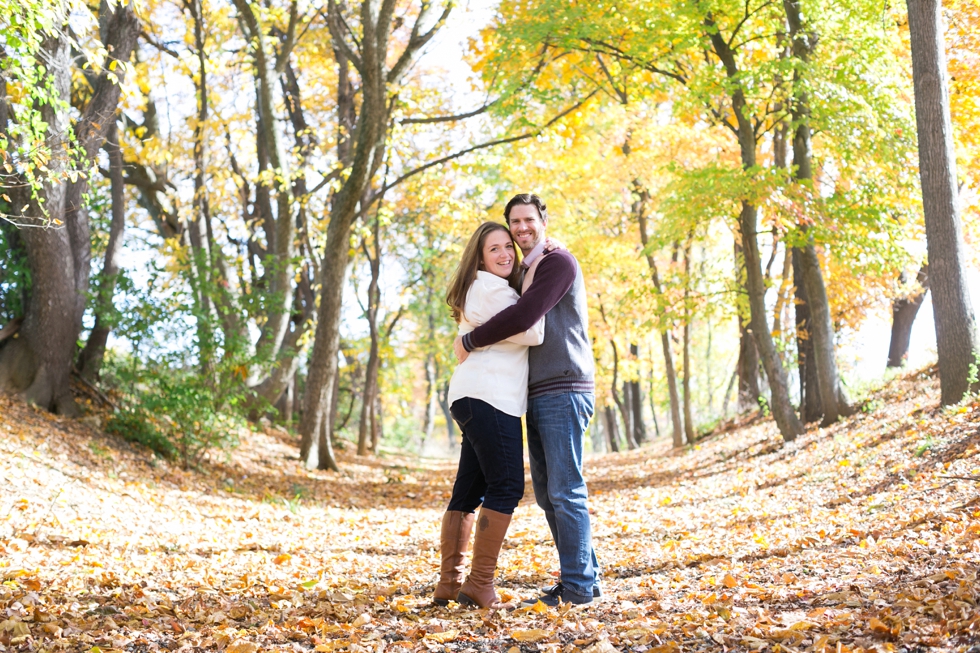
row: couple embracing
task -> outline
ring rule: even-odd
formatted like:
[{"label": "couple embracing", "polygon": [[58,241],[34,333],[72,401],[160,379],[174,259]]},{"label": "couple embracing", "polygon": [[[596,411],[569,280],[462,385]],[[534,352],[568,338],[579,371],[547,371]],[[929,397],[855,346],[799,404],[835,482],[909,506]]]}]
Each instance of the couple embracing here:
[{"label": "couple embracing", "polygon": [[[507,226],[492,222],[482,224],[468,242],[446,298],[461,333],[454,345],[459,364],[449,385],[450,412],[463,433],[459,465],[450,503],[442,520],[440,577],[433,600],[442,605],[452,600],[481,607],[502,607],[493,585],[497,559],[514,511],[523,496],[524,483],[521,417],[526,411],[527,438],[533,491],[538,505],[544,510],[559,556],[561,577],[558,583],[524,604],[587,604],[600,595],[598,563],[592,544],[587,487],[582,474],[583,436],[594,411],[594,366],[582,273],[576,259],[565,249],[546,247],[547,208],[539,196],[521,193],[508,201],[504,213]],[[471,571],[464,581],[465,552],[473,539]],[[515,243],[523,252],[523,260],[518,264]]]}]

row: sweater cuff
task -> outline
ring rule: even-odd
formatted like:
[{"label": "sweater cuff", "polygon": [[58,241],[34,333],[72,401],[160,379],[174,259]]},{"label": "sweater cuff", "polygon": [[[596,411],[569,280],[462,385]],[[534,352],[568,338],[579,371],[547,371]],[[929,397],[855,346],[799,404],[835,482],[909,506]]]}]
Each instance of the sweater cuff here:
[{"label": "sweater cuff", "polygon": [[472,352],[476,347],[472,343],[471,336],[471,332],[462,335],[462,344],[464,348],[467,352]]}]

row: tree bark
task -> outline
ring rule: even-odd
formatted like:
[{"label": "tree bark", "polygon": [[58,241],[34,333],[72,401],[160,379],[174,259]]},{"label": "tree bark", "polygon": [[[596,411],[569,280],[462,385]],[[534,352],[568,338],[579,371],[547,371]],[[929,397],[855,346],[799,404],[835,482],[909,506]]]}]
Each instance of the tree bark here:
[{"label": "tree bark", "polygon": [[611,407],[607,405],[603,408],[603,412],[605,423],[605,429],[607,437],[608,448],[611,453],[617,453],[620,451],[617,419]]},{"label": "tree bark", "polygon": [[435,420],[438,404],[437,371],[435,357],[430,354],[426,357],[424,365],[426,384],[426,405],[422,433],[422,440],[420,446],[420,452],[424,449],[425,443],[431,440],[435,426]]},{"label": "tree bark", "polygon": [[[896,368],[904,366],[907,358],[912,328],[918,312],[924,300],[929,288],[928,265],[923,265],[918,272],[916,279],[919,289],[909,296],[904,296],[894,300],[892,306],[892,325],[887,364],[887,368]],[[907,282],[903,272],[900,280],[903,285]]]},{"label": "tree bark", "polygon": [[[771,393],[770,407],[775,421],[784,441],[790,441],[805,432],[790,403],[786,374],[776,350],[768,324],[764,295],[765,289],[757,238],[758,222],[758,208],[748,200],[742,200],[739,218],[739,228],[746,271],[746,287],[748,294],[751,319],[750,324],[753,336],[768,379]],[[746,113],[746,101],[733,51],[710,18],[705,18],[705,27],[716,54],[722,62],[731,84],[730,97],[737,124],[737,132],[743,169],[750,173],[756,168],[756,133]]]},{"label": "tree bark", "polygon": [[[665,374],[668,384],[672,429],[673,447],[678,448],[684,446],[685,438],[681,420],[680,398],[677,386],[676,372],[670,338],[669,328],[665,327],[668,323],[666,316],[661,322],[660,336],[665,365]],[[634,194],[638,197],[633,206],[633,213],[637,217],[642,244],[658,297],[662,299],[664,295],[657,265],[650,248],[645,208],[649,197],[649,192],[637,182],[634,182]]]},{"label": "tree bark", "polygon": [[805,423],[812,423],[818,421],[822,415],[816,365],[812,362],[814,358],[813,346],[809,331],[810,316],[805,285],[802,278],[802,254],[798,248],[793,248],[792,258],[795,292],[795,316],[797,347],[797,358],[800,387],[800,418]]},{"label": "tree bark", "polygon": [[[421,49],[444,24],[453,4],[447,5],[441,16],[424,32],[422,26],[429,23],[435,3],[423,3],[407,44],[390,69],[385,65],[389,59],[389,39],[395,18],[396,0],[362,1],[360,15],[360,38],[353,42],[348,38],[349,28],[343,15],[343,3],[329,0],[327,6],[328,23],[342,82],[350,63],[360,76],[360,107],[353,130],[348,132],[353,141],[353,152],[347,176],[337,193],[332,197],[321,281],[322,294],[313,349],[310,357],[307,390],[307,409],[300,424],[303,452],[307,453],[314,434],[318,432],[323,418],[324,400],[336,370],[342,299],[348,260],[350,228],[357,213],[359,200],[363,197],[384,157],[385,140],[389,127],[389,108],[387,93],[398,84]],[[353,111],[353,97],[347,106],[337,104],[340,119]],[[338,84],[338,93],[348,92],[344,84]],[[338,148],[347,141],[340,140]]]},{"label": "tree bark", "polygon": [[[269,280],[268,290],[271,308],[256,345],[257,354],[270,365],[274,364],[287,334],[293,301],[292,280],[293,275],[292,262],[295,255],[295,223],[293,213],[292,180],[274,103],[273,80],[277,72],[272,49],[268,46],[265,28],[246,0],[234,0],[251,45],[258,82],[256,105],[259,116],[259,135],[270,162],[276,201],[276,214],[274,222],[274,241],[270,243]],[[270,184],[264,177],[260,184]]]},{"label": "tree bark", "polygon": [[654,433],[657,438],[661,437],[661,432],[657,415],[656,404],[654,397],[654,385],[652,372],[649,385],[649,394],[648,398],[655,430]]},{"label": "tree bark", "polygon": [[690,270],[691,238],[689,238],[684,250],[684,315],[683,338],[683,394],[684,416],[685,438],[688,443],[693,443],[697,438],[693,422],[693,415],[691,391],[691,357],[690,353],[691,339],[690,284]]},{"label": "tree bark", "polygon": [[936,332],[942,404],[947,405],[961,401],[967,392],[980,388],[978,382],[970,383],[971,369],[976,370],[980,353],[980,340],[966,277],[965,253],[957,196],[958,190],[949,102],[941,0],[907,0],[912,59],[920,175],[926,231],[929,272]]},{"label": "tree bark", "polygon": [[[0,353],[0,386],[21,392],[27,401],[58,413],[75,414],[76,408],[69,389],[69,379],[89,285],[91,249],[89,220],[82,202],[88,179],[78,178],[75,182],[47,181],[36,199],[19,192],[16,205],[28,207],[24,221],[39,220],[45,213],[56,222],[51,227],[25,229],[22,237],[28,256],[32,279],[32,292],[19,338],[5,346]],[[105,69],[94,77],[93,92],[75,127],[75,144],[85,160],[91,161],[102,144],[118,103],[124,68],[118,68],[110,79],[108,68],[114,59],[128,64],[139,30],[137,19],[130,6],[118,6],[111,13],[104,2],[100,7],[103,41],[109,54]],[[42,48],[50,90],[67,105],[70,99],[71,55],[68,40],[58,32],[43,41]],[[47,125],[47,146],[55,153],[64,152],[69,145],[69,112],[48,102],[41,107],[41,117]],[[67,158],[56,154],[47,164],[54,180],[69,168]]]},{"label": "tree bark", "polygon": [[[643,405],[642,392],[638,375],[637,380],[629,382],[630,390],[630,397],[632,401],[632,413],[633,417],[632,421],[634,432],[634,440],[637,445],[641,445],[648,440],[645,424],[642,415],[642,409]],[[630,353],[635,360],[639,360],[639,354],[638,345],[634,343],[630,345]]]},{"label": "tree bark", "polygon": [[[736,401],[736,412],[739,414],[760,408],[759,400],[762,394],[759,379],[759,372],[760,368],[758,352],[754,339],[742,315],[737,315],[739,330],[739,352],[737,364],[738,389]],[[734,248],[739,279],[738,286],[745,293],[745,261],[740,243],[736,242]]]},{"label": "tree bark", "polygon": [[[610,339],[610,343],[613,351],[613,377],[611,389],[611,394],[616,405],[623,420],[626,443],[629,450],[635,449],[637,445],[633,439],[630,422],[631,412],[628,406],[619,395],[617,390],[618,384],[619,359],[617,346],[614,339]],[[627,394],[626,402],[629,401],[626,389],[626,384],[624,381],[624,394]]]},{"label": "tree bark", "polygon": [[95,324],[78,359],[77,367],[82,377],[91,382],[98,378],[104,358],[105,350],[114,321],[113,297],[119,273],[118,254],[121,248],[125,225],[125,184],[123,176],[123,156],[118,140],[118,130],[114,118],[107,129],[105,149],[108,154],[111,201],[110,209],[111,217],[109,234],[99,286],[96,293]]},{"label": "tree bark", "polygon": [[363,248],[368,259],[371,272],[371,279],[368,287],[366,315],[369,327],[370,339],[370,348],[362,404],[358,441],[358,456],[365,456],[369,451],[374,430],[373,425],[375,420],[374,409],[378,391],[379,353],[379,337],[378,320],[380,297],[380,263],[381,263],[379,219],[377,215],[372,226],[373,245],[374,253],[370,252],[366,242]]},{"label": "tree bark", "polygon": [[[827,426],[837,421],[841,415],[849,413],[849,408],[839,404],[840,379],[836,361],[834,334],[826,288],[812,236],[807,234],[807,243],[800,248],[801,269],[808,302],[809,316],[809,332],[813,349],[813,363],[816,367],[820,400],[823,416],[822,425]],[[794,72],[794,96],[791,105],[791,115],[795,129],[793,135],[793,160],[796,180],[808,191],[812,190],[811,133],[809,125],[810,110],[807,92],[802,90],[802,66],[806,65],[817,43],[817,36],[804,30],[799,0],[782,0],[790,30],[792,56],[801,64]],[[801,227],[804,234],[808,231],[806,227]]]}]

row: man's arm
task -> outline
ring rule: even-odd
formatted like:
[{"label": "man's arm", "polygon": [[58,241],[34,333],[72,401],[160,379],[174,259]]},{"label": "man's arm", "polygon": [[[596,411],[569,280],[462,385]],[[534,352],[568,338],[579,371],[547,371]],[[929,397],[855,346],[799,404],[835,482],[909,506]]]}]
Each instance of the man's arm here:
[{"label": "man's arm", "polygon": [[462,337],[462,347],[468,352],[480,347],[491,345],[528,330],[560,301],[574,283],[576,272],[576,264],[574,258],[565,250],[557,250],[550,253],[538,264],[533,281],[528,289],[514,305],[502,310],[480,327]]}]

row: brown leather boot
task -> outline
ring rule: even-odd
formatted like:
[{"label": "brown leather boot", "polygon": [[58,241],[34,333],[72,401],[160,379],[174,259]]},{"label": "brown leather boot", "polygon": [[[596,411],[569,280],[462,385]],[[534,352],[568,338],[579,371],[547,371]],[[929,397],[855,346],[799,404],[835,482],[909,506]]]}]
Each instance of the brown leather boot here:
[{"label": "brown leather boot", "polygon": [[499,605],[499,599],[494,588],[494,577],[499,553],[512,517],[513,516],[482,508],[477,523],[477,530],[474,542],[471,569],[470,574],[459,590],[457,601],[462,604],[474,604],[482,608]]},{"label": "brown leather boot", "polygon": [[443,515],[441,537],[441,556],[440,579],[435,589],[434,596],[434,602],[439,605],[446,605],[451,600],[455,600],[464,577],[465,566],[464,555],[469,545],[475,519],[475,514],[458,511],[448,511]]}]

